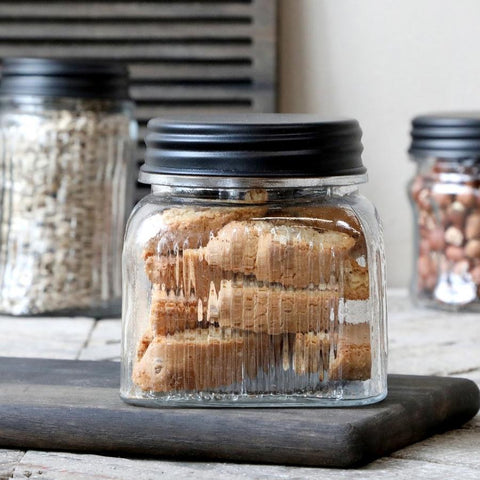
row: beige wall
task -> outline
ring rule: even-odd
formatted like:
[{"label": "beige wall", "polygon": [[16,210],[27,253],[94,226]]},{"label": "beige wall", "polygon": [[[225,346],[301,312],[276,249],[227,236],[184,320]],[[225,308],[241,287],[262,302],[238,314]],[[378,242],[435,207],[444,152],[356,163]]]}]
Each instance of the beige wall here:
[{"label": "beige wall", "polygon": [[407,160],[409,121],[418,113],[442,110],[480,110],[480,0],[280,0],[280,109],[284,112],[304,112],[356,117],[364,130],[364,161],[369,171],[369,182],[362,191],[376,204],[384,223],[387,252],[389,285],[404,286],[409,282],[411,259],[411,214],[406,195],[406,184],[413,172],[413,164]]}]

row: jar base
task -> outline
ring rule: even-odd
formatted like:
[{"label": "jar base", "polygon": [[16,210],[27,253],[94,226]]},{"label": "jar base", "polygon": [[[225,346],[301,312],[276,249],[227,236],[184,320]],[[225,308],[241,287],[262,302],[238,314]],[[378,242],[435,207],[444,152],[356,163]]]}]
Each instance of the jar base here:
[{"label": "jar base", "polygon": [[[258,408],[271,407],[282,408],[299,407],[303,408],[310,407],[326,407],[335,408],[361,406],[377,403],[385,399],[388,391],[384,390],[379,394],[357,398],[337,396],[328,398],[313,394],[289,394],[285,395],[273,394],[237,394],[199,393],[179,395],[151,393],[140,396],[125,395],[122,391],[119,395],[123,401],[130,405],[154,408]],[[360,384],[364,382],[354,382]]]},{"label": "jar base", "polygon": [[429,296],[424,295],[420,296],[416,293],[410,293],[410,297],[412,302],[415,307],[420,308],[426,308],[458,313],[459,312],[469,313],[473,313],[480,312],[480,300],[475,300],[475,301],[463,304],[458,304],[446,303]]}]

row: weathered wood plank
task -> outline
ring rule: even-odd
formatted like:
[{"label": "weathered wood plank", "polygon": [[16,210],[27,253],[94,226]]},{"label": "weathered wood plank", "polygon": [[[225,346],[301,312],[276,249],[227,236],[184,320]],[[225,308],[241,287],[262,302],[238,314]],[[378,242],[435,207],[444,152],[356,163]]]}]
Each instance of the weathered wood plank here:
[{"label": "weathered wood plank", "polygon": [[[393,477],[398,479],[427,478],[437,479],[452,478],[478,479],[478,471],[466,466],[448,465],[451,441],[444,441],[444,436],[457,442],[456,431],[445,435],[440,435],[402,450],[395,459],[385,458],[371,464],[365,468],[351,471],[253,465],[172,462],[162,461],[121,459],[91,455],[28,452],[26,461],[15,471],[15,478],[25,478],[31,474],[31,478],[56,479],[69,478],[110,478],[114,479],[133,478],[157,478],[160,472],[167,478],[181,478],[185,476],[193,476],[207,478],[311,478],[340,479],[344,478],[389,479]],[[404,290],[394,291],[389,290],[390,342],[398,346],[390,354],[390,364],[403,373],[408,373],[405,353],[400,347],[414,344],[420,354],[423,347],[434,335],[440,345],[448,337],[460,352],[465,348],[479,348],[468,343],[460,344],[456,339],[478,338],[478,328],[469,314],[456,316],[456,327],[461,322],[462,328],[452,328],[452,316],[443,312],[412,309]],[[120,320],[114,320],[102,326],[103,321],[98,322],[92,335],[92,349],[88,355],[102,357],[102,351],[107,358],[118,343],[120,336]],[[480,419],[478,415],[461,429],[470,431],[472,448],[480,443]],[[439,363],[440,357],[434,350],[412,369],[423,373]],[[0,316],[0,348],[4,349],[9,343],[4,334],[18,328],[17,318],[6,324]],[[406,460],[403,455],[414,455],[418,445],[423,456],[435,451],[438,443],[444,451],[443,458],[440,450],[434,455],[433,462],[421,460]],[[24,350],[25,344],[20,341],[26,332],[22,328],[14,340],[19,350]],[[463,375],[480,382],[480,370],[473,370]],[[41,325],[42,319],[34,319],[39,331],[48,331],[49,324]],[[21,452],[6,450],[6,456],[13,452],[13,461],[22,456]],[[82,355],[87,355],[88,344],[85,351]],[[69,318],[68,325],[73,326]],[[444,319],[437,323],[439,317]],[[35,471],[35,465],[40,467]]]},{"label": "weathered wood plank", "polygon": [[444,434],[435,436],[419,443],[396,452],[392,456],[396,458],[415,460],[420,460],[437,463],[470,467],[480,472],[480,432],[475,430],[459,429]]},{"label": "weathered wood plank", "polygon": [[439,431],[459,426],[468,420],[479,410],[479,392],[474,383],[465,380],[427,377],[397,376],[389,377],[389,396],[384,402],[362,408],[333,408],[313,411],[305,408],[285,409],[185,409],[165,408],[157,410],[130,406],[122,402],[118,395],[119,365],[112,362],[81,362],[1,358],[0,363],[0,446],[43,448],[145,455],[167,458],[187,458],[197,460],[219,460],[324,466],[350,467],[366,462]]},{"label": "weathered wood plank", "polygon": [[364,479],[369,480],[407,480],[418,479],[441,480],[452,478],[466,480],[478,480],[478,471],[467,466],[449,465],[418,461],[395,459],[382,459],[358,470],[289,467],[265,465],[212,463],[200,462],[192,463],[165,461],[158,461],[53,452],[28,451],[15,470],[13,478],[17,479],[46,480],[132,480],[155,480],[159,478],[172,479],[194,478],[198,480],[211,480],[215,478],[224,480],[257,479],[350,480]]},{"label": "weathered wood plank", "polygon": [[[86,2],[79,2],[71,1],[67,2],[68,9],[64,2],[38,2],[18,1],[14,2],[6,1],[0,2],[0,16],[16,18],[20,17],[35,18],[124,18],[176,18],[190,18],[203,17],[218,18],[236,16],[250,17],[251,5],[246,2],[238,3],[216,2],[213,9],[211,2],[184,2],[180,0],[174,2],[170,1],[162,2],[131,2],[126,1],[122,2],[107,1],[103,2],[96,1]],[[267,0],[273,2],[276,0]]]},{"label": "weathered wood plank", "polygon": [[[230,23],[222,24],[209,22],[190,24],[183,22],[166,22],[162,24],[153,20],[127,24],[123,23],[107,23],[99,21],[93,24],[89,23],[83,25],[80,21],[70,24],[44,21],[37,23],[33,22],[23,23],[19,21],[2,20],[0,15],[0,39],[43,39],[71,40],[99,39],[106,40],[113,39],[146,40],[150,41],[157,40],[197,40],[201,41],[206,39],[238,42],[242,40],[249,43],[252,32],[252,25]],[[262,31],[256,30],[257,35],[262,35]]]},{"label": "weathered wood plank", "polygon": [[160,61],[154,64],[130,62],[129,66],[130,74],[132,79],[141,79],[147,81],[151,80],[174,79],[200,79],[207,80],[212,79],[227,80],[231,79],[246,78],[251,79],[253,72],[251,65],[234,65],[191,63],[187,65],[183,64],[161,63]]},{"label": "weathered wood plank", "polygon": [[96,322],[87,344],[82,349],[78,358],[81,360],[107,360],[120,361],[120,355],[121,323],[119,319],[103,319]]},{"label": "weathered wood plank", "polygon": [[15,467],[24,455],[24,451],[14,450],[8,450],[0,449],[0,480],[8,479],[12,477],[13,473]]},{"label": "weathered wood plank", "polygon": [[0,351],[3,356],[12,356],[69,359],[76,359],[94,324],[94,319],[82,318],[17,318],[0,316]]},{"label": "weathered wood plank", "polygon": [[[45,56],[56,57],[68,55],[73,58],[92,57],[98,58],[127,59],[135,58],[140,59],[153,59],[157,60],[166,59],[176,60],[180,59],[202,59],[207,60],[214,59],[248,59],[252,57],[251,46],[229,44],[195,45],[186,45],[155,43],[136,43],[127,41],[115,43],[106,42],[102,43],[93,42],[92,44],[68,42],[54,43],[37,41],[27,44],[31,56]],[[19,42],[0,40],[0,50],[3,56],[20,56],[25,54],[25,45]]]},{"label": "weathered wood plank", "polygon": [[154,105],[150,106],[146,105],[147,106],[136,107],[136,116],[140,123],[145,123],[154,117],[165,116],[171,113],[202,113],[211,114],[232,113],[233,110],[237,113],[246,113],[254,111],[250,105],[244,105],[230,104],[226,102],[223,105],[214,103],[210,105],[206,103],[195,104],[194,102],[188,103],[182,103],[179,98],[178,103],[176,103],[174,98],[170,104],[162,104],[160,108]]},{"label": "weathered wood plank", "polygon": [[172,86],[132,86],[130,89],[131,94],[137,101],[146,99],[146,100],[158,98],[177,98],[187,102],[189,99],[214,100],[223,100],[227,99],[249,100],[252,96],[251,85],[217,85],[209,86],[201,85],[189,85],[188,87],[171,85]]},{"label": "weathered wood plank", "polygon": [[475,417],[464,425],[461,428],[468,429],[478,430],[479,438],[480,440],[480,413],[478,413]]},{"label": "weathered wood plank", "polygon": [[[266,30],[262,28],[257,36],[254,45],[254,56],[255,85],[257,89],[264,90],[264,94],[255,97],[254,106],[254,111],[264,112],[269,111],[273,112],[276,111],[277,97],[277,57],[276,52],[277,22],[271,22],[271,19],[277,17],[277,3],[270,0],[255,0],[254,5],[254,27],[270,25]],[[270,89],[265,89],[264,79],[269,79]]]},{"label": "weathered wood plank", "polygon": [[393,373],[426,374],[471,376],[467,374],[480,369],[480,356],[478,348],[480,338],[479,315],[474,313],[453,314],[449,312],[416,308],[412,306],[405,291],[389,292],[388,303],[389,319],[389,371]]},{"label": "weathered wood plank", "polygon": [[478,348],[478,343],[457,341],[451,338],[445,345],[430,345],[411,347],[391,347],[389,351],[389,371],[393,373],[400,373],[438,375],[453,375],[468,376],[468,372],[480,368],[480,362]]}]

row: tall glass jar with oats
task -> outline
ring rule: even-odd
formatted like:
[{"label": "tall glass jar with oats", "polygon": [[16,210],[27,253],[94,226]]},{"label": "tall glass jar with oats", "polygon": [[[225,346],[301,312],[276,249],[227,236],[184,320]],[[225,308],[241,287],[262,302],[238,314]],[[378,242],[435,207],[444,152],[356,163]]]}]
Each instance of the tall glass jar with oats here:
[{"label": "tall glass jar with oats", "polygon": [[0,87],[0,313],[19,315],[51,314],[103,316],[120,314],[121,301],[121,252],[125,222],[131,206],[133,190],[130,171],[137,130],[133,115],[133,105],[128,96],[128,72],[124,66],[103,61],[29,58],[8,58],[4,60]]},{"label": "tall glass jar with oats", "polygon": [[146,159],[139,180],[152,185],[152,192],[136,206],[127,227],[123,258],[124,293],[121,396],[125,401],[139,405],[162,406],[318,406],[361,405],[379,401],[386,396],[386,322],[384,257],[382,232],[375,208],[357,189],[367,178],[361,158],[361,131],[356,120],[332,121],[306,115],[244,115],[153,119],[148,126]]}]

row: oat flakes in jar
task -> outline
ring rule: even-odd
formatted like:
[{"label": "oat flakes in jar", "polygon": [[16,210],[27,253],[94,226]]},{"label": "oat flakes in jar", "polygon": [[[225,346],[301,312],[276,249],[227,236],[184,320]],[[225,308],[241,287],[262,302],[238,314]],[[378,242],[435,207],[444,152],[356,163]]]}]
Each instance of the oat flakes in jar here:
[{"label": "oat flakes in jar", "polygon": [[320,406],[361,405],[379,401],[386,396],[386,328],[384,256],[381,226],[374,206],[357,191],[367,178],[361,158],[361,129],[355,120],[328,121],[312,115],[189,116],[184,118],[151,120],[148,125],[146,157],[139,180],[152,185],[152,192],[134,208],[127,227],[123,258],[124,277],[121,397],[129,403],[153,406]]},{"label": "oat flakes in jar", "polygon": [[0,95],[0,313],[19,315],[50,314],[103,316],[120,314],[121,298],[121,252],[125,223],[132,204],[132,158],[136,137],[136,124],[133,118],[133,105],[128,96],[128,76],[125,66],[103,61],[30,58],[6,58],[3,63]]},{"label": "oat flakes in jar", "polygon": [[416,173],[409,185],[409,193],[414,212],[414,263],[411,293],[413,299],[418,305],[456,311],[461,310],[480,311],[480,113],[445,113],[419,116],[413,120],[412,141],[409,152],[416,165]]}]

